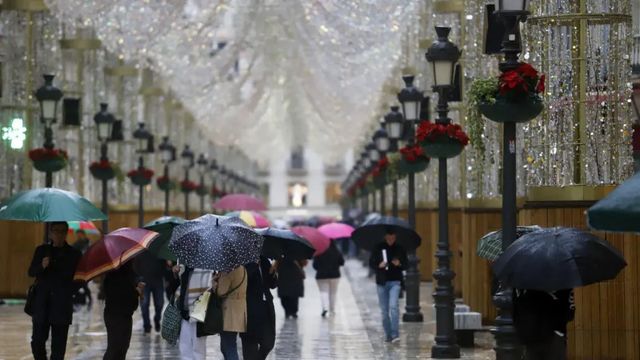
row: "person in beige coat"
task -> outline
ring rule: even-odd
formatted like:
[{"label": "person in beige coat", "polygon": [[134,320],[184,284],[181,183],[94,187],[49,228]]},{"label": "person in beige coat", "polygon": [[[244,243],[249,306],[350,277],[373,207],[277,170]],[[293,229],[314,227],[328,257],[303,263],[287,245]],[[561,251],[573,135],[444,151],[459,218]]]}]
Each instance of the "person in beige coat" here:
[{"label": "person in beige coat", "polygon": [[224,298],[222,306],[223,318],[223,331],[220,335],[221,339],[221,351],[225,360],[239,360],[237,348],[237,334],[246,332],[247,324],[247,304],[246,300],[247,280],[246,270],[243,266],[239,266],[228,273],[220,273],[215,280],[216,293],[220,296]]}]

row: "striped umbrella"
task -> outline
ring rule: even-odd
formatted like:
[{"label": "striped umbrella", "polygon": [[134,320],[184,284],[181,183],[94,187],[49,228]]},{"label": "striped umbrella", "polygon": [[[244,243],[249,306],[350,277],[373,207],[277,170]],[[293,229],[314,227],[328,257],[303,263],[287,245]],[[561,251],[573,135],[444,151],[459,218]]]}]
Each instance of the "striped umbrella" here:
[{"label": "striped umbrella", "polygon": [[254,211],[233,211],[224,215],[227,216],[234,217],[238,217],[246,223],[253,228],[266,228],[270,226],[270,222],[261,214]]},{"label": "striped umbrella", "polygon": [[68,232],[69,234],[73,234],[79,230],[83,230],[86,234],[100,235],[100,232],[94,224],[90,221],[68,221],[69,228]]}]

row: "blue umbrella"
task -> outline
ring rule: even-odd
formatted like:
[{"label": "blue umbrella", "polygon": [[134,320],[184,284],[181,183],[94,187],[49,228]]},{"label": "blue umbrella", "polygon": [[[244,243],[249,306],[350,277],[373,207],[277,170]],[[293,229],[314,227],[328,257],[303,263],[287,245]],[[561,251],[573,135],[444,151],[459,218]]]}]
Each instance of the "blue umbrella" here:
[{"label": "blue umbrella", "polygon": [[230,217],[208,214],[174,227],[168,248],[177,256],[178,261],[189,267],[207,269],[224,272],[228,272],[240,265],[258,261],[264,239],[240,219],[236,217]]}]

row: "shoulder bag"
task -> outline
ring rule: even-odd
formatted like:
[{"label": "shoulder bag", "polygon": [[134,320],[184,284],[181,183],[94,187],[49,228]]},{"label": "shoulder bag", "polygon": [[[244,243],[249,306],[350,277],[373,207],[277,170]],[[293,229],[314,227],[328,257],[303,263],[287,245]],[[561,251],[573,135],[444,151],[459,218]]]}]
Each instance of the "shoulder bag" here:
[{"label": "shoulder bag", "polygon": [[196,327],[197,329],[197,337],[213,335],[223,332],[223,315],[222,304],[225,298],[239,288],[244,283],[246,276],[246,270],[245,268],[243,275],[242,281],[235,287],[231,289],[226,293],[222,295],[218,295],[215,291],[212,291],[209,297],[209,301],[207,307],[204,322],[198,322]]},{"label": "shoulder bag", "polygon": [[163,313],[161,327],[161,334],[162,338],[166,340],[171,345],[175,345],[180,336],[182,317],[180,312],[175,304],[175,296],[172,296],[170,300]]}]

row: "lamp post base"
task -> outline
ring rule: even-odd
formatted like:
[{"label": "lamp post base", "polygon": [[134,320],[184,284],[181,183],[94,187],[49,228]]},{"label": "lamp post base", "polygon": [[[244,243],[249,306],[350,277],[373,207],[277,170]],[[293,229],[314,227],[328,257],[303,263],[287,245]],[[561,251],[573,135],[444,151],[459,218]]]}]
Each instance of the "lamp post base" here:
[{"label": "lamp post base", "polygon": [[409,266],[405,279],[406,297],[406,301],[405,312],[402,317],[403,322],[423,322],[424,320],[423,314],[420,311],[419,295],[420,287],[420,274],[417,268],[419,261],[415,254],[411,254],[408,256]]},{"label": "lamp post base", "polygon": [[493,297],[494,304],[498,307],[499,314],[495,321],[496,327],[491,330],[495,338],[496,344],[494,349],[496,353],[496,360],[518,360],[522,358],[522,348],[516,334],[515,328],[513,324],[512,309],[512,289],[509,288],[501,289]]},{"label": "lamp post base", "polygon": [[460,347],[456,344],[435,344],[431,349],[431,358],[445,359],[460,358]]}]

